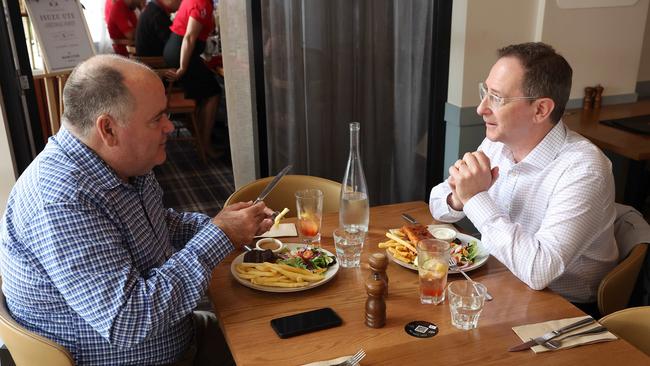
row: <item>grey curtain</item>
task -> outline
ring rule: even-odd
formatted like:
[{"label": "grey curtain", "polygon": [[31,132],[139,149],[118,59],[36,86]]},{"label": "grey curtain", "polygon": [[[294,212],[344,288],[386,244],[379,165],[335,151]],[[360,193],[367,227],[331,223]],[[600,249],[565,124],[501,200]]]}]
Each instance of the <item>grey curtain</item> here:
[{"label": "grey curtain", "polygon": [[361,123],[360,148],[372,205],[422,199],[425,185],[426,158],[426,134],[429,118],[431,51],[431,31],[433,16],[433,0],[270,0],[262,2],[265,86],[270,172],[274,174],[291,161],[294,165],[293,174],[307,174],[341,181],[349,152],[348,122],[357,121]]}]

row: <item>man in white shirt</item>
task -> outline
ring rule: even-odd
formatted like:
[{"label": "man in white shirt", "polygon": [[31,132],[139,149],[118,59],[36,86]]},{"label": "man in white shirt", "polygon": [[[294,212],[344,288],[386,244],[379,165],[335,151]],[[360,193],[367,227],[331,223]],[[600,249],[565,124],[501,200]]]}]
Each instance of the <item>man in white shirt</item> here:
[{"label": "man in white shirt", "polygon": [[614,186],[610,162],[597,147],[565,126],[561,120],[571,89],[572,68],[552,47],[542,43],[525,43],[505,47],[498,51],[499,58],[492,68],[485,82],[479,85],[481,101],[476,110],[486,124],[486,138],[475,152],[467,153],[449,169],[450,178],[431,189],[430,209],[435,219],[446,222],[456,222],[466,215],[481,233],[483,245],[521,280],[533,289],[540,290],[547,287],[592,313],[599,282],[616,264],[618,253],[613,234],[614,210]]}]

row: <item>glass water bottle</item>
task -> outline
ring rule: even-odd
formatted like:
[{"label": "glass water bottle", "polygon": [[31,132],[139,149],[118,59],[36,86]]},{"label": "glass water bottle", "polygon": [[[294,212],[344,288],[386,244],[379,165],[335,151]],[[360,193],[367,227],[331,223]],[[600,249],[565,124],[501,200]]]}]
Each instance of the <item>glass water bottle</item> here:
[{"label": "glass water bottle", "polygon": [[340,227],[342,227],[349,232],[367,232],[369,219],[369,211],[368,190],[359,152],[359,135],[360,125],[357,121],[350,123],[350,151],[346,169],[343,179],[341,192],[339,214]]}]

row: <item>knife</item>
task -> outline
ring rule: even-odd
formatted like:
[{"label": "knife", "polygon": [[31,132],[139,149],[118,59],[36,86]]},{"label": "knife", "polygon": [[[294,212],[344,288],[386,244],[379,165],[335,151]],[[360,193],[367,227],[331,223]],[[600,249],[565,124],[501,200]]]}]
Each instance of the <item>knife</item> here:
[{"label": "knife", "polygon": [[402,213],[401,215],[404,220],[412,224],[416,224],[418,223],[417,220],[408,214],[406,213]]},{"label": "knife", "polygon": [[254,204],[264,200],[266,197],[272,190],[277,184],[280,180],[292,167],[292,165],[290,164],[280,171],[273,179],[263,190],[255,200],[253,203]]},{"label": "knife", "polygon": [[521,344],[512,347],[507,351],[512,352],[525,350],[537,345],[542,345],[546,342],[563,334],[573,330],[581,328],[587,325],[591,324],[595,321],[593,318],[589,317],[568,325],[557,330],[554,330],[543,335],[530,340]]}]

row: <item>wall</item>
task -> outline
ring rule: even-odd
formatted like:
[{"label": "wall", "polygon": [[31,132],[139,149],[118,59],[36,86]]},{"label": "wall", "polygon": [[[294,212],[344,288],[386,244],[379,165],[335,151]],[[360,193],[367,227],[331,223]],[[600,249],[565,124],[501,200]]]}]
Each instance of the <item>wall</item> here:
[{"label": "wall", "polygon": [[2,95],[0,92],[0,217],[4,214],[7,198],[16,180],[15,168],[10,146],[8,132],[6,128],[7,122]]},{"label": "wall", "polygon": [[[640,63],[639,68],[638,76],[637,89],[636,90],[640,97],[650,97],[650,27],[646,20],[646,25],[645,30]],[[646,19],[650,19],[650,5],[649,8]]]},{"label": "wall", "polygon": [[445,158],[445,167],[449,166],[466,151],[475,149],[484,137],[484,128],[481,118],[474,113],[478,101],[478,82],[484,80],[496,58],[496,49],[509,44],[531,41],[542,41],[552,45],[567,58],[574,71],[573,85],[569,104],[570,108],[580,107],[584,86],[600,83],[605,87],[603,103],[607,104],[636,101],[636,91],[649,0],[640,0],[632,6],[599,8],[560,9],[554,0],[533,0],[529,1],[511,0],[455,0],[453,6],[449,90],[445,118],[447,128]]},{"label": "wall", "polygon": [[547,0],[544,15],[544,25],[541,40],[552,45],[567,58],[574,71],[571,99],[580,102],[584,94],[584,87],[599,83],[604,86],[604,103],[636,102],[636,86],[648,9],[648,0],[640,0],[631,6],[578,9],[560,9],[555,1]]}]

